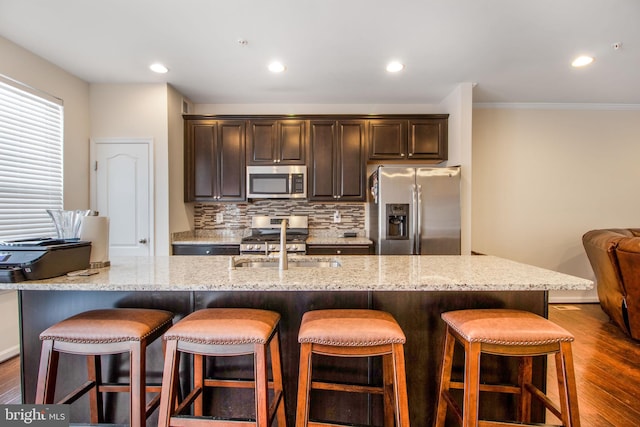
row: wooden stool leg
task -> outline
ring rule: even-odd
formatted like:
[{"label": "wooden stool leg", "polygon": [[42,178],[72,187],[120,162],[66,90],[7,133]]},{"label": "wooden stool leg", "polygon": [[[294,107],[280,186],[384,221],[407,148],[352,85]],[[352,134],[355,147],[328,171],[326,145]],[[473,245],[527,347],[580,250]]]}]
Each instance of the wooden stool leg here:
[{"label": "wooden stool leg", "polygon": [[194,399],[193,410],[194,416],[203,416],[204,387],[205,363],[205,357],[201,354],[193,354],[193,390],[199,390],[199,393],[195,400]]},{"label": "wooden stool leg", "polygon": [[561,408],[563,425],[567,427],[580,427],[580,423],[577,394],[577,389],[575,379],[575,372],[573,362],[571,344],[570,342],[560,342],[560,352],[556,353],[555,359],[559,390],[560,404]]},{"label": "wooden stool leg", "polygon": [[162,381],[162,386],[161,397],[158,420],[158,427],[165,427],[169,426],[170,418],[176,406],[177,400],[176,394],[179,369],[179,356],[177,350],[177,340],[170,340],[167,344],[165,353],[165,357]]},{"label": "wooden stool leg", "polygon": [[395,422],[394,409],[396,405],[396,402],[394,398],[394,362],[392,354],[387,354],[382,356],[383,370],[383,383],[384,421],[383,425],[386,427],[393,427]]},{"label": "wooden stool leg", "polygon": [[88,379],[94,384],[93,388],[89,391],[90,415],[91,424],[96,424],[104,422],[102,394],[99,390],[100,385],[102,384],[101,367],[101,361],[100,356],[96,355],[87,356]]},{"label": "wooden stool leg", "polygon": [[146,345],[144,341],[132,343],[130,350],[130,419],[131,427],[142,427],[146,426],[146,359],[145,355],[146,351]]},{"label": "wooden stool leg", "polygon": [[480,358],[481,354],[480,349],[480,343],[465,343],[465,362],[464,385],[463,412],[463,427],[478,427],[478,411],[480,368]]},{"label": "wooden stool leg", "polygon": [[40,361],[35,402],[37,404],[48,404],[53,403],[56,385],[57,372],[59,353],[53,349],[54,340],[43,340]]},{"label": "wooden stool leg", "polygon": [[299,378],[297,400],[296,423],[296,427],[307,427],[309,414],[309,398],[311,382],[312,367],[312,363],[311,359],[312,355],[312,343],[302,343],[300,347],[300,359]]},{"label": "wooden stool leg", "polygon": [[405,363],[404,356],[404,346],[401,344],[392,344],[393,354],[394,385],[396,408],[396,427],[409,427],[409,416],[408,401],[406,381]]},{"label": "wooden stool leg", "polygon": [[521,357],[519,363],[518,383],[520,387],[519,405],[518,407],[517,418],[520,423],[531,423],[531,399],[532,397],[526,386],[532,382],[532,372],[533,358],[529,356],[525,357]]},{"label": "wooden stool leg", "polygon": [[256,344],[254,348],[255,396],[256,414],[256,425],[259,427],[269,427],[268,392],[267,365],[267,349],[266,345]]},{"label": "wooden stool leg", "polygon": [[450,386],[452,368],[455,343],[455,339],[447,327],[443,349],[443,353],[441,365],[441,371],[438,391],[437,395],[436,416],[434,426],[437,427],[444,427],[447,413],[447,401],[444,397],[444,392],[449,390]]},{"label": "wooden stool leg", "polygon": [[278,427],[286,427],[286,408],[285,406],[282,376],[282,367],[280,351],[279,335],[277,331],[272,338],[270,344],[271,365],[274,389],[274,399],[280,399],[274,404],[279,405],[276,414]]}]

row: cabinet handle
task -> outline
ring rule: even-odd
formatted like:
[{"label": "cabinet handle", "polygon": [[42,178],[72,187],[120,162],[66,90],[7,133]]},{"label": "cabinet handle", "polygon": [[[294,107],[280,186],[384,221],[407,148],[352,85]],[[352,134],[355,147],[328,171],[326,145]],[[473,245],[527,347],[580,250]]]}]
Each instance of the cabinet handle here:
[{"label": "cabinet handle", "polygon": [[341,250],[336,250],[336,254],[339,254],[337,255],[341,254]]},{"label": "cabinet handle", "polygon": [[139,240],[140,245],[141,244],[145,244],[147,243],[147,239],[145,238],[143,238]]},{"label": "cabinet handle", "polygon": [[410,158],[413,154],[414,153],[409,153],[408,155]]},{"label": "cabinet handle", "polygon": [[208,255],[211,254],[211,250],[206,250],[205,253],[206,254]]},{"label": "cabinet handle", "polygon": [[400,157],[404,157],[404,153],[399,154],[402,156]]}]

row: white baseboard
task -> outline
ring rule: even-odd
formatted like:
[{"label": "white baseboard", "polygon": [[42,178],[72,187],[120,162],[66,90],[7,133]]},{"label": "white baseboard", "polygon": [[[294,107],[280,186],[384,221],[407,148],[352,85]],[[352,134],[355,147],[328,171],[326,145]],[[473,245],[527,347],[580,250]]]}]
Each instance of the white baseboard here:
[{"label": "white baseboard", "polygon": [[0,363],[11,358],[20,354],[20,349],[19,345],[18,345],[5,349],[0,352]]}]

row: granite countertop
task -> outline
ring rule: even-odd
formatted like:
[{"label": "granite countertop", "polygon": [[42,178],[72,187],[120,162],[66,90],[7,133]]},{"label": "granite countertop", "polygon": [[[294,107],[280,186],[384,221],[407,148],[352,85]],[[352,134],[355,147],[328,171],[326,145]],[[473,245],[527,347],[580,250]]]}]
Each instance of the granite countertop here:
[{"label": "granite countertop", "polygon": [[172,244],[193,245],[226,245],[230,244],[235,245],[240,245],[242,236],[235,236],[213,235],[205,236],[207,235],[198,235],[196,236],[192,235],[188,236],[176,238],[173,239]]},{"label": "granite countertop", "polygon": [[[172,244],[193,245],[219,245],[234,244],[239,245],[243,236],[242,233],[230,235],[211,233],[182,233],[173,238]],[[365,237],[345,237],[325,235],[311,235],[306,242],[309,245],[369,245],[373,243],[371,240]]]},{"label": "granite countertop", "polygon": [[98,274],[87,276],[64,276],[45,280],[14,283],[0,283],[0,289],[46,290],[137,291],[332,291],[442,291],[587,290],[593,287],[592,281],[492,256],[363,256],[289,256],[290,265],[297,260],[330,260],[339,262],[340,267],[292,267],[284,272],[274,268],[231,268],[239,260],[264,260],[265,256],[175,256],[153,257],[119,257],[111,259],[111,266],[97,270]]},{"label": "granite countertop", "polygon": [[329,236],[310,236],[306,241],[306,245],[369,245],[374,243],[371,240],[365,237],[341,237],[337,236],[333,237]]}]

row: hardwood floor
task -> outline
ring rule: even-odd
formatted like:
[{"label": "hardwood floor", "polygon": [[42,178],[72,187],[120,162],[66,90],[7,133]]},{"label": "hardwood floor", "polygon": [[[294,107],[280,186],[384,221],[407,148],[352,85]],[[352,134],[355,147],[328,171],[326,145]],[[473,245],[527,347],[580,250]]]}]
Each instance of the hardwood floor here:
[{"label": "hardwood floor", "polygon": [[[576,336],[572,347],[576,374],[580,415],[582,426],[591,427],[636,427],[640,425],[640,342],[630,339],[613,324],[609,322],[608,317],[600,308],[598,304],[574,304],[569,305],[551,305],[549,311],[549,319],[565,328]],[[554,359],[550,356],[548,366],[548,392],[557,401],[557,394]],[[555,417],[551,416],[547,420],[555,422]]]},{"label": "hardwood floor", "polygon": [[19,357],[15,357],[6,361],[5,361],[0,364],[0,404],[17,404],[21,403],[20,377],[19,378],[20,361]]},{"label": "hardwood floor", "polygon": [[[549,306],[549,318],[574,334],[576,339],[573,345],[573,352],[576,371],[580,414],[583,427],[637,427],[640,423],[640,343],[632,340],[624,335],[617,327],[610,323],[598,304],[565,304]],[[19,358],[14,358],[0,364],[0,404],[20,403],[19,368]],[[549,357],[549,370],[548,390],[553,399],[557,401],[554,359]],[[551,416],[547,422],[556,423],[555,417]]]}]

